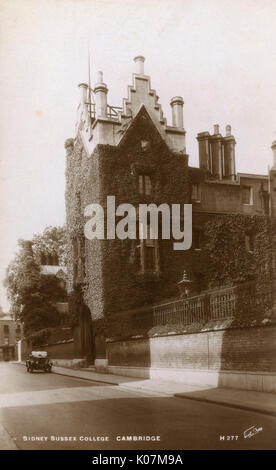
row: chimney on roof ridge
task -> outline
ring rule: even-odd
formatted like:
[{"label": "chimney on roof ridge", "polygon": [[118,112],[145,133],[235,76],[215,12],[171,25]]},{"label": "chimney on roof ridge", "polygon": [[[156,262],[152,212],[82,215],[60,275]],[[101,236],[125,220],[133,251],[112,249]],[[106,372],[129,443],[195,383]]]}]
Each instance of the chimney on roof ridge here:
[{"label": "chimney on roof ridge", "polygon": [[136,74],[143,75],[144,75],[144,67],[145,57],[140,55],[141,56],[136,56],[134,59],[134,61],[136,65]]},{"label": "chimney on roof ridge", "polygon": [[182,97],[180,96],[176,96],[171,99],[170,104],[172,108],[172,126],[175,127],[183,129],[183,109],[184,101]]}]

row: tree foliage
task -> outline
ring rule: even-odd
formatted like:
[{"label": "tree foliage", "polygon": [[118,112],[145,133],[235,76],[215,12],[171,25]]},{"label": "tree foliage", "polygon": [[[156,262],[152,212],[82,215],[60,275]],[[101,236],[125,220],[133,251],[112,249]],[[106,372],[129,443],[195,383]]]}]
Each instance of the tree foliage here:
[{"label": "tree foliage", "polygon": [[23,322],[24,326],[24,332],[27,336],[43,328],[52,327],[59,325],[63,318],[56,308],[56,302],[66,300],[66,293],[64,287],[54,275],[41,275],[40,258],[41,254],[51,254],[56,253],[63,264],[66,254],[65,232],[64,228],[47,227],[42,234],[36,234],[31,241],[18,240],[19,249],[14,258],[7,268],[4,284],[7,289],[9,299],[11,306],[11,313],[15,319]]}]

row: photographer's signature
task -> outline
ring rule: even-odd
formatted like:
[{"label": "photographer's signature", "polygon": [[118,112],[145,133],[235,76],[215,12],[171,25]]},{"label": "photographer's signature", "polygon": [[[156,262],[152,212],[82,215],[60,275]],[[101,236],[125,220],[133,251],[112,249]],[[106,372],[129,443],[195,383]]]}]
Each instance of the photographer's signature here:
[{"label": "photographer's signature", "polygon": [[244,431],[243,436],[244,434],[244,438],[250,438],[252,437],[263,430],[263,428],[261,427],[251,426],[251,427]]}]

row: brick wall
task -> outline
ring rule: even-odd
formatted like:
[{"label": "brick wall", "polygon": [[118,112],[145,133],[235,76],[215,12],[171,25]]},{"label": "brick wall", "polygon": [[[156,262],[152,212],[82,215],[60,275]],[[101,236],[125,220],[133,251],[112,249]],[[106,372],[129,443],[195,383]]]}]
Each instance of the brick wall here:
[{"label": "brick wall", "polygon": [[120,366],[181,368],[194,369],[224,370],[276,372],[276,326],[267,326],[265,327],[255,327],[204,332],[204,333],[187,334],[152,338],[113,342],[108,343],[107,351],[109,365]]},{"label": "brick wall", "polygon": [[43,346],[40,348],[34,348],[33,350],[39,350],[47,351],[50,358],[55,359],[72,359],[75,357],[74,354],[74,345],[73,341],[69,341],[65,343],[54,344],[45,346]]}]

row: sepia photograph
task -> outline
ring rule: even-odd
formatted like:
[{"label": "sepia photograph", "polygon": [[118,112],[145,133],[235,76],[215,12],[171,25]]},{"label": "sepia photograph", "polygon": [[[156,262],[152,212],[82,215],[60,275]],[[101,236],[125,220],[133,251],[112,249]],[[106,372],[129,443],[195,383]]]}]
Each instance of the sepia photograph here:
[{"label": "sepia photograph", "polygon": [[276,450],[276,0],[67,0],[0,0],[0,389],[0,451],[61,451],[66,453],[84,451],[92,465],[113,465],[122,468],[138,465],[185,465],[184,451],[197,450]]}]

